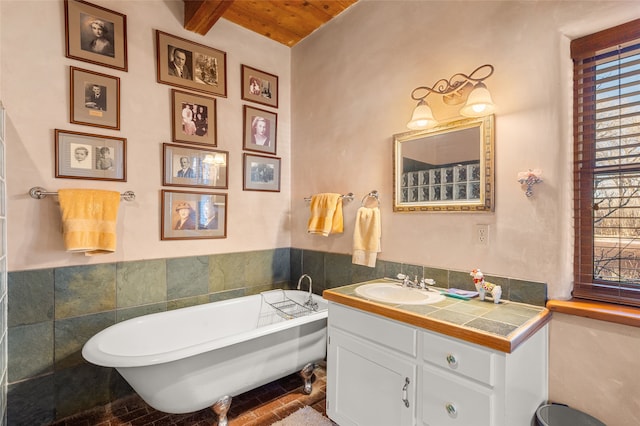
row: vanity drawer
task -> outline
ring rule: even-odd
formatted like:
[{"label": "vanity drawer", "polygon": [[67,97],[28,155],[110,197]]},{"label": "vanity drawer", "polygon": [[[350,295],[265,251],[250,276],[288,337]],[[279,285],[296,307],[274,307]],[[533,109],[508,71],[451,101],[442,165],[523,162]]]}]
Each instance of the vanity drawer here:
[{"label": "vanity drawer", "polygon": [[495,397],[490,390],[479,385],[475,385],[445,371],[431,367],[424,367],[422,373],[422,424],[430,426],[486,426],[494,424]]},{"label": "vanity drawer", "polygon": [[413,357],[417,357],[417,330],[410,326],[375,315],[364,312],[356,309],[345,307],[329,302],[329,327],[336,327],[371,341],[379,345],[384,345],[391,349],[404,353]]},{"label": "vanity drawer", "polygon": [[448,337],[444,337],[433,333],[423,332],[423,355],[424,361],[442,368],[449,371],[455,372],[493,387],[495,380],[495,367],[497,354],[492,351]]}]

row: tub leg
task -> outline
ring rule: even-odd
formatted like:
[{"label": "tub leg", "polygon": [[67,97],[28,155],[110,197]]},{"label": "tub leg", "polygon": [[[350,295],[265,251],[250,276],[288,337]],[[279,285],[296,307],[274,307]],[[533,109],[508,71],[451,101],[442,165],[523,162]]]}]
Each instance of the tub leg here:
[{"label": "tub leg", "polygon": [[303,392],[308,395],[312,393],[312,379],[314,371],[317,366],[315,363],[307,363],[300,372],[301,375],[304,380],[304,387]]},{"label": "tub leg", "polygon": [[217,414],[218,418],[218,426],[227,426],[228,424],[227,417],[227,413],[231,405],[232,397],[227,395],[221,398],[212,406],[212,410]]}]

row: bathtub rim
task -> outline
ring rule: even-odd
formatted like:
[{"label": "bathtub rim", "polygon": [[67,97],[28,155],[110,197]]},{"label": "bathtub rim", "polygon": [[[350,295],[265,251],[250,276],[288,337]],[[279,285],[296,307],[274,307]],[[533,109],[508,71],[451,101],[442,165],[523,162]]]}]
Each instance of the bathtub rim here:
[{"label": "bathtub rim", "polygon": [[[327,319],[328,315],[328,301],[319,295],[313,295],[314,301],[327,307],[312,314],[249,330],[238,334],[206,341],[166,352],[154,354],[132,355],[115,354],[104,351],[100,345],[101,337],[116,332],[121,328],[136,322],[147,320],[152,317],[170,313],[184,313],[190,310],[208,309],[213,304],[229,304],[240,303],[240,299],[260,296],[260,294],[213,302],[135,317],[112,325],[93,335],[83,346],[82,353],[83,358],[90,363],[98,366],[118,368],[123,367],[139,367],[166,363],[186,358],[223,347],[241,343],[246,340],[258,338],[266,335],[312,322]],[[285,292],[306,293],[296,290],[285,290]]]}]

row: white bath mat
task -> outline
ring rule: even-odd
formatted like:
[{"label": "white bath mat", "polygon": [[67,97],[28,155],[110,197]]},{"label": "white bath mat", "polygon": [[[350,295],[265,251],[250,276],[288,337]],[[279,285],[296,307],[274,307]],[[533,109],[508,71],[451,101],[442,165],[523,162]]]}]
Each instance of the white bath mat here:
[{"label": "white bath mat", "polygon": [[319,412],[308,406],[305,406],[284,419],[272,424],[272,426],[332,426],[336,424],[326,417],[322,416]]}]

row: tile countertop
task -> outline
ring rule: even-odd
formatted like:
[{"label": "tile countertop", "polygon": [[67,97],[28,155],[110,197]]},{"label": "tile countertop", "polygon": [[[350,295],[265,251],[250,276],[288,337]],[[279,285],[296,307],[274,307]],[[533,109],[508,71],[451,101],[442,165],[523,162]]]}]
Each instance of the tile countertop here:
[{"label": "tile countertop", "polygon": [[372,301],[355,294],[355,288],[369,282],[363,282],[341,287],[324,290],[323,297],[330,301],[419,327],[507,353],[513,352],[517,347],[545,325],[551,318],[551,312],[544,307],[506,301],[495,304],[491,301],[480,301],[477,297],[470,300],[463,300],[446,297],[443,301],[427,305],[399,305]]}]

